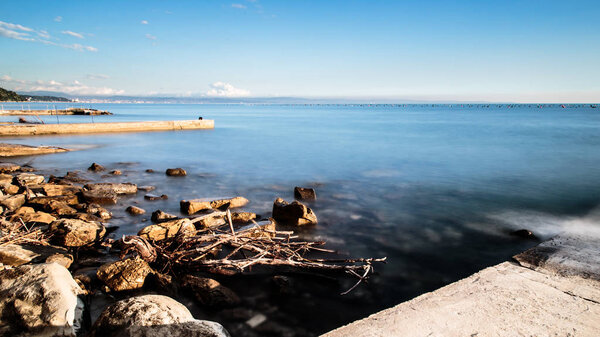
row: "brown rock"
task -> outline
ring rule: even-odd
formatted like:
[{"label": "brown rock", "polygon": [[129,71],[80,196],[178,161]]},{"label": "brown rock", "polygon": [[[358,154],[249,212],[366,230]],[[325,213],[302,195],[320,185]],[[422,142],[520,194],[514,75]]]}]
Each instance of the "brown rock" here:
[{"label": "brown rock", "polygon": [[11,216],[10,221],[17,221],[20,219],[27,224],[32,223],[36,223],[49,224],[57,219],[56,218],[47,213],[41,212],[36,212],[33,208],[24,206],[15,211],[15,213]]},{"label": "brown rock", "polygon": [[257,216],[255,213],[247,212],[234,212],[232,213],[231,214],[232,222],[235,223],[247,223],[253,221],[251,220],[256,220]]},{"label": "brown rock", "polygon": [[218,307],[233,306],[240,303],[240,299],[234,291],[222,285],[217,281],[213,279],[194,276],[192,275],[185,275],[181,281],[182,286],[190,290],[194,295],[198,301],[204,305],[212,307]]},{"label": "brown rock", "polygon": [[210,203],[210,201],[206,201],[199,199],[195,199],[191,200],[184,200],[180,201],[180,208],[181,212],[187,214],[187,215],[191,215],[201,211],[206,210],[212,209],[212,207]]},{"label": "brown rock", "polygon": [[143,260],[136,257],[105,264],[100,267],[97,272],[97,277],[102,281],[113,291],[121,291],[137,289],[141,288],[143,286],[147,276],[153,271],[149,264]]},{"label": "brown rock", "polygon": [[106,231],[105,227],[103,225],[93,222],[88,222],[76,219],[61,219],[51,223],[49,230],[53,235],[53,240],[59,244],[66,247],[79,247],[87,245],[101,239],[105,235]]},{"label": "brown rock", "polygon": [[97,204],[93,203],[90,203],[85,211],[89,214],[92,214],[104,220],[107,220],[112,218],[112,214],[106,209]]},{"label": "brown rock", "polygon": [[16,164],[10,163],[0,163],[0,173],[9,173],[14,172],[20,169],[20,166]]},{"label": "brown rock", "polygon": [[7,208],[8,210],[13,211],[17,209],[22,206],[25,202],[25,195],[21,194],[18,194],[14,195],[0,196],[0,205],[1,205]]},{"label": "brown rock", "polygon": [[58,263],[58,264],[63,266],[68,269],[71,265],[73,262],[73,256],[69,254],[57,254],[59,253],[51,255],[50,256],[46,258],[46,263]]},{"label": "brown rock", "polygon": [[155,190],[156,188],[155,186],[147,185],[143,186],[138,186],[138,190],[141,190],[147,192]]},{"label": "brown rock", "polygon": [[303,204],[297,201],[293,201],[291,204],[278,197],[274,202],[272,214],[276,221],[284,224],[300,226],[303,225],[313,225],[318,223],[316,216],[310,208]]},{"label": "brown rock", "polygon": [[97,183],[93,184],[87,184],[83,187],[90,191],[108,191],[113,192],[120,195],[123,194],[133,194],[137,193],[137,185],[130,183]]},{"label": "brown rock", "polygon": [[93,190],[91,191],[83,191],[82,195],[85,201],[89,203],[95,203],[103,205],[110,204],[116,204],[118,199],[117,195],[114,191],[106,190]]},{"label": "brown rock", "polygon": [[146,194],[144,197],[144,199],[151,201],[162,200],[167,200],[168,198],[168,196],[164,194],[160,196],[152,194]]},{"label": "brown rock", "polygon": [[31,198],[28,200],[28,204],[40,207],[43,207],[55,201],[63,202],[69,205],[77,205],[79,202],[79,198],[75,195],[62,195],[58,196],[43,196]]},{"label": "brown rock", "polygon": [[156,172],[152,169],[146,169],[145,172],[149,173],[153,173]]},{"label": "brown rock", "polygon": [[139,236],[149,240],[159,241],[167,238],[171,238],[180,235],[192,235],[196,233],[196,229],[193,223],[188,219],[179,219],[160,223],[148,226],[140,230],[138,233]]},{"label": "brown rock", "polygon": [[220,226],[226,223],[225,216],[227,212],[223,212],[217,211],[219,212],[214,212],[197,217],[192,219],[192,224],[193,222],[197,229],[201,229]]},{"label": "brown rock", "polygon": [[147,212],[143,209],[135,206],[128,206],[126,210],[129,214],[134,215],[141,215],[146,213]]},{"label": "brown rock", "polygon": [[13,179],[14,179],[13,175],[10,174],[0,173],[0,184],[8,184],[12,183]]},{"label": "brown rock", "polygon": [[110,172],[110,174],[115,175],[122,175],[122,172],[119,170],[114,170]]},{"label": "brown rock", "polygon": [[20,187],[13,184],[5,184],[3,188],[5,193],[12,195],[19,193]]},{"label": "brown rock", "polygon": [[243,236],[249,237],[260,238],[271,238],[276,236],[276,222],[272,219],[268,219],[270,220],[261,221],[256,224],[252,224],[242,227],[237,230],[237,233]]},{"label": "brown rock", "polygon": [[48,204],[44,206],[44,209],[49,212],[56,214],[60,216],[71,215],[77,214],[77,210],[68,205],[66,202],[65,202],[53,200],[48,203]]},{"label": "brown rock", "polygon": [[58,253],[63,254],[67,254],[67,250],[61,247],[26,244],[6,244],[1,246],[0,247],[0,263],[6,265],[17,266],[31,262],[36,263],[43,262],[47,257]]},{"label": "brown rock", "polygon": [[46,196],[55,197],[53,196],[74,195],[82,191],[82,188],[78,186],[70,185],[45,184],[41,186]]},{"label": "brown rock", "polygon": [[180,168],[170,168],[165,172],[167,176],[186,176],[187,174],[187,173],[184,169]]},{"label": "brown rock", "polygon": [[87,213],[77,213],[74,215],[72,215],[72,218],[81,220],[89,222],[101,222],[104,220],[99,217],[95,215]]},{"label": "brown rock", "polygon": [[295,187],[294,190],[294,195],[295,199],[303,201],[315,201],[316,199],[316,194],[315,190],[311,188]]},{"label": "brown rock", "polygon": [[151,214],[151,221],[157,223],[172,220],[178,219],[178,217],[174,215],[164,212],[160,210],[157,210]]},{"label": "brown rock", "polygon": [[233,197],[235,198],[214,200],[210,202],[211,206],[213,209],[230,208],[235,208],[242,207],[248,204],[249,200],[243,197]]},{"label": "brown rock", "polygon": [[105,169],[103,166],[96,163],[94,163],[87,169],[90,171],[97,172],[104,171]]},{"label": "brown rock", "polygon": [[34,185],[43,183],[45,179],[44,176],[30,173],[22,173],[15,176],[15,179],[21,186]]}]

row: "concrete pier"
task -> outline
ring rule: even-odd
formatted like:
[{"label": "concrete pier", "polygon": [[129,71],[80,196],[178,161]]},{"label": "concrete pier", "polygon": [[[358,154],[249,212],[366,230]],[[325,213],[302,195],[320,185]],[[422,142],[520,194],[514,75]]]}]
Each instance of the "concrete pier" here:
[{"label": "concrete pier", "polygon": [[0,136],[25,136],[46,135],[69,134],[103,133],[126,132],[166,131],[206,129],[214,129],[214,120],[181,120],[179,121],[157,121],[135,122],[97,123],[81,123],[59,124],[0,124]]},{"label": "concrete pier", "polygon": [[517,262],[505,262],[485,269],[469,277],[342,327],[325,334],[326,337],[375,336],[600,336],[600,239],[587,236],[570,236],[557,237],[514,257]]}]

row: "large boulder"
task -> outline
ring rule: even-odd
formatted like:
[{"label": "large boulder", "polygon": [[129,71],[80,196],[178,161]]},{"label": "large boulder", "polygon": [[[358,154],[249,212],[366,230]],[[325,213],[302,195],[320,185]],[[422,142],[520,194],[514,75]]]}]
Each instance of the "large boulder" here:
[{"label": "large boulder", "polygon": [[53,235],[53,239],[57,244],[68,247],[79,247],[87,245],[99,240],[105,235],[106,231],[105,227],[101,224],[95,222],[91,222],[75,219],[61,219],[53,222],[50,226],[49,230]]},{"label": "large boulder", "polygon": [[127,337],[153,337],[157,336],[200,337],[229,337],[228,333],[219,323],[208,321],[196,320],[185,306],[169,297],[160,295],[143,295],[119,301],[105,309],[95,323],[89,336],[94,337],[106,336]]},{"label": "large boulder", "polygon": [[288,203],[284,200],[278,197],[274,202],[272,214],[273,218],[279,223],[290,225],[302,226],[303,225],[313,225],[318,223],[317,217],[311,209],[305,205],[297,201],[293,201],[292,203]]},{"label": "large boulder", "polygon": [[136,257],[105,264],[100,267],[97,272],[97,277],[102,281],[113,291],[122,291],[143,288],[147,275],[154,272],[147,262],[137,257]]},{"label": "large boulder", "polygon": [[240,303],[240,299],[237,294],[230,289],[222,285],[216,280],[209,278],[200,277],[192,275],[185,275],[181,280],[181,285],[191,291],[199,302],[205,306],[214,307],[224,307],[233,306]]},{"label": "large boulder", "polygon": [[75,336],[77,328],[81,326],[83,303],[77,296],[82,291],[65,267],[55,263],[44,263],[46,264],[25,265],[11,269],[0,271],[0,335],[5,336],[20,334],[25,335],[48,336]]},{"label": "large boulder", "polygon": [[178,235],[192,235],[195,233],[196,229],[193,223],[189,219],[183,218],[185,219],[180,219],[163,222],[145,227],[138,232],[138,235],[146,239],[151,240],[157,241],[166,239],[174,237]]}]

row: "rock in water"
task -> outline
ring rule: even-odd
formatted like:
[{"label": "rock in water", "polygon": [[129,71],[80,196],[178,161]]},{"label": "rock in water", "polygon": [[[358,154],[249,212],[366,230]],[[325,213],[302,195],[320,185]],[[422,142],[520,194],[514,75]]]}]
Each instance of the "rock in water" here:
[{"label": "rock in water", "polygon": [[10,163],[0,163],[0,173],[9,173],[14,172],[20,169],[20,166],[16,164]]},{"label": "rock in water", "polygon": [[128,206],[126,210],[129,214],[134,215],[141,215],[146,213],[147,212],[143,209],[135,206]]},{"label": "rock in water", "polygon": [[214,307],[218,307],[233,306],[240,303],[240,299],[237,294],[230,289],[222,285],[217,281],[213,279],[189,275],[185,275],[182,279],[182,286],[191,290],[198,301],[204,305]]},{"label": "rock in water", "polygon": [[105,264],[100,267],[97,272],[97,277],[102,281],[113,291],[120,291],[137,289],[143,286],[147,276],[153,272],[151,268],[146,261],[136,257]]},{"label": "rock in water", "polygon": [[93,184],[87,184],[84,186],[87,190],[92,191],[108,191],[113,192],[119,195],[124,194],[137,194],[137,185],[130,183],[95,183]]},{"label": "rock in water", "polygon": [[138,232],[138,235],[146,239],[156,241],[162,240],[174,237],[178,235],[192,235],[197,231],[194,225],[189,219],[183,218],[185,219],[180,219],[163,222],[145,227]]},{"label": "rock in water", "polygon": [[293,201],[292,203],[288,203],[284,200],[278,197],[274,202],[272,214],[273,218],[279,223],[298,226],[305,225],[313,225],[318,223],[317,217],[309,207],[297,201]]},{"label": "rock in water", "polygon": [[209,201],[204,199],[200,199],[184,200],[180,201],[180,211],[188,215],[191,215],[204,210],[217,209],[224,210],[229,208],[233,208],[242,207],[249,203],[249,200],[243,197],[233,197],[235,198],[220,199]]},{"label": "rock in water", "polygon": [[116,204],[118,199],[117,195],[114,191],[106,190],[92,190],[90,191],[83,191],[82,195],[85,201],[89,203],[96,203],[102,205],[112,204]]},{"label": "rock in water", "polygon": [[76,296],[82,292],[65,267],[55,263],[44,263],[46,264],[25,265],[11,269],[0,271],[0,335],[5,336],[17,334],[43,336],[76,336],[75,326],[81,326],[82,303]]},{"label": "rock in water", "polygon": [[294,195],[295,199],[303,201],[315,201],[316,199],[316,194],[315,190],[311,188],[295,187],[294,190]]},{"label": "rock in water", "polygon": [[119,170],[114,170],[110,172],[110,174],[115,175],[122,175],[122,172]]},{"label": "rock in water", "polygon": [[157,210],[151,214],[151,221],[157,223],[172,220],[178,219],[178,217],[174,215],[164,212],[160,210]]},{"label": "rock in water", "polygon": [[75,219],[61,219],[53,222],[50,226],[49,230],[53,235],[53,239],[58,244],[67,247],[79,247],[87,245],[99,240],[105,235],[106,231],[105,227],[99,223],[91,222]]},{"label": "rock in water", "polygon": [[180,168],[170,168],[165,172],[167,176],[186,176],[187,174],[187,173],[184,169]]},{"label": "rock in water", "polygon": [[94,163],[87,169],[90,171],[97,172],[104,171],[105,169],[103,166],[96,163]]},{"label": "rock in water", "polygon": [[201,337],[229,337],[228,333],[219,323],[208,321],[196,320],[185,306],[169,297],[160,295],[144,295],[121,300],[106,308],[95,323],[89,337],[111,336],[126,337],[154,337],[158,336]]}]

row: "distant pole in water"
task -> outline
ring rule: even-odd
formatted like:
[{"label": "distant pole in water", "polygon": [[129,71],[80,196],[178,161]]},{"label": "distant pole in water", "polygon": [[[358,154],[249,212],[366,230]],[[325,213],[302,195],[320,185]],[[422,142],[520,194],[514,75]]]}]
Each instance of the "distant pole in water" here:
[{"label": "distant pole in water", "polygon": [[197,119],[199,120],[203,120],[203,117],[201,116]]}]

